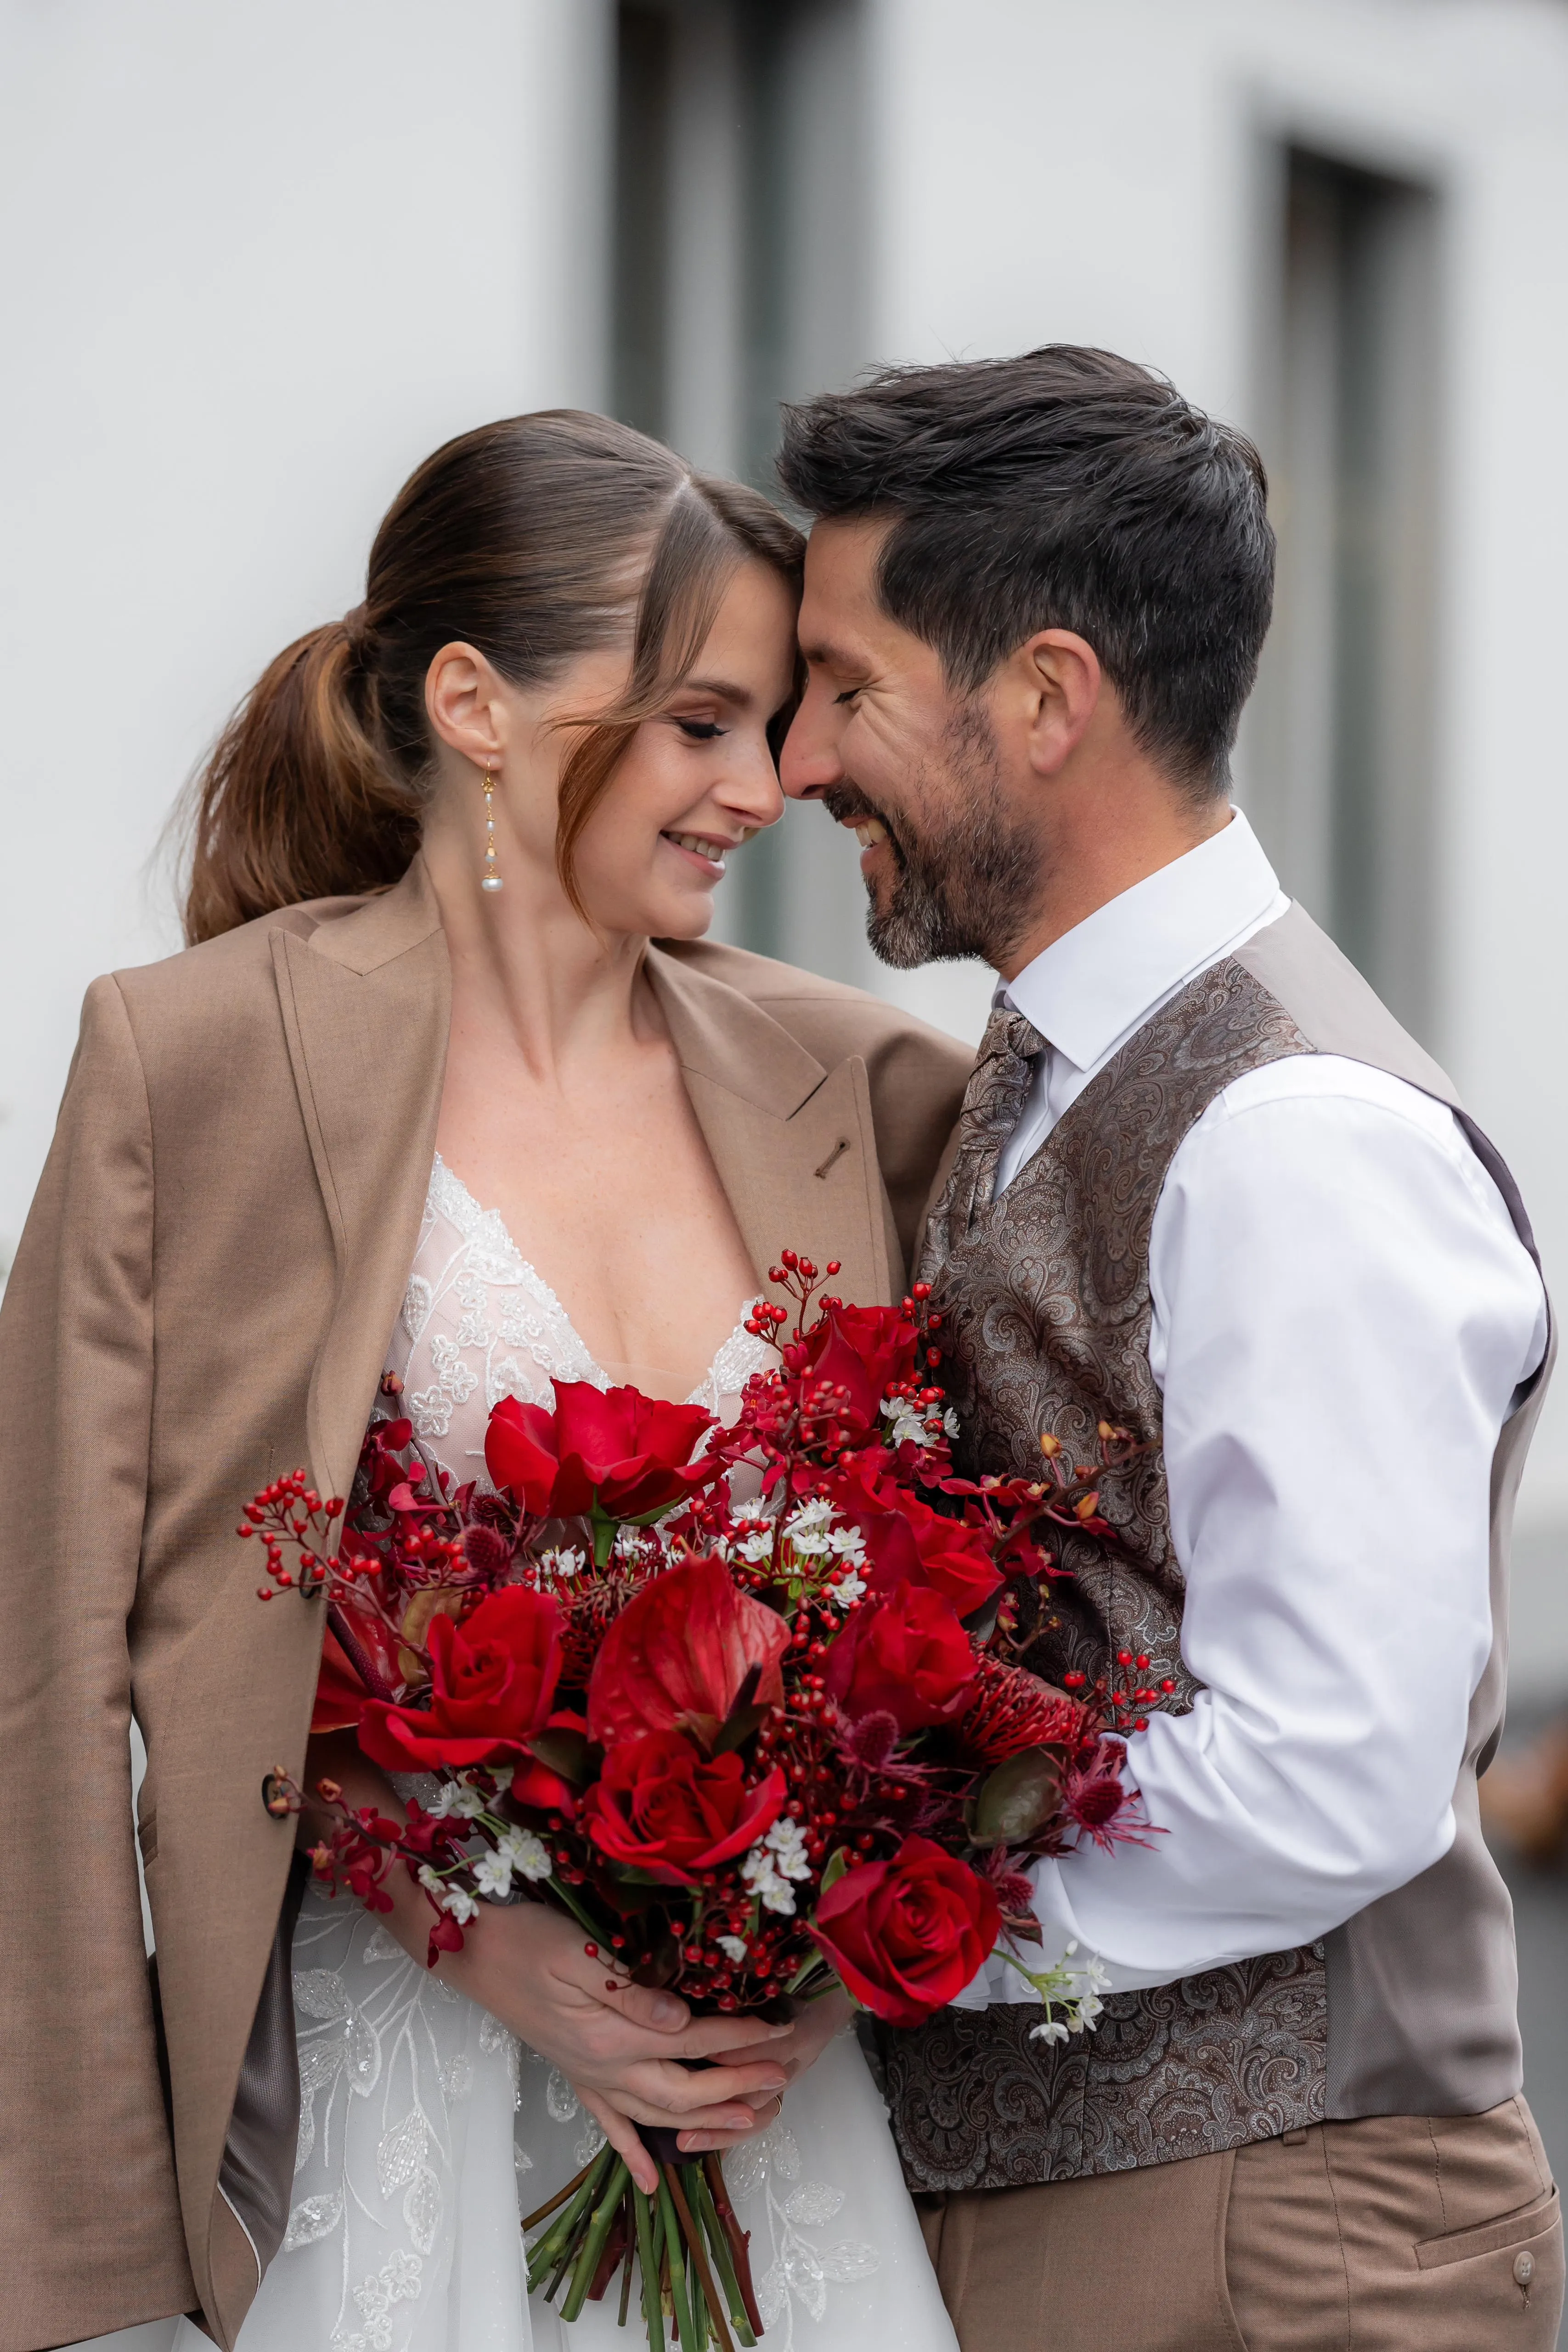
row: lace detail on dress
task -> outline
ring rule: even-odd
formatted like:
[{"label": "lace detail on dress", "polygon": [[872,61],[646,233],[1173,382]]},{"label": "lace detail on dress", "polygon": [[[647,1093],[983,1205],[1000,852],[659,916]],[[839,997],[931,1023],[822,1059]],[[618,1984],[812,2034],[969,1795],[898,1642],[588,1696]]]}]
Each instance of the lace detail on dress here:
[{"label": "lace detail on dress", "polygon": [[[506,1394],[549,1408],[554,1404],[553,1379],[585,1381],[602,1389],[611,1383],[578,1334],[556,1294],[518,1250],[497,1211],[482,1209],[458,1175],[435,1156],[420,1235],[387,1365],[403,1380],[405,1406],[417,1436],[458,1484],[484,1476],[483,1440],[489,1412]],[[756,1300],[747,1302],[700,1387],[686,1400],[719,1415],[751,1375],[774,1360],[768,1344],[743,1328]]]}]

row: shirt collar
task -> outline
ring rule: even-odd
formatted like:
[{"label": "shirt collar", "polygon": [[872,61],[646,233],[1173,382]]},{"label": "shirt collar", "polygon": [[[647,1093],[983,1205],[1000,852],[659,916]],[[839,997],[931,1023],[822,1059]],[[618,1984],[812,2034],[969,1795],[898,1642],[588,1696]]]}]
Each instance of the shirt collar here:
[{"label": "shirt collar", "polygon": [[1110,1048],[1185,981],[1205,969],[1270,915],[1281,896],[1279,882],[1244,814],[1239,809],[1222,830],[1095,910],[1028,964],[998,996],[1005,996],[1061,1054],[1082,1071],[1094,1068]]}]

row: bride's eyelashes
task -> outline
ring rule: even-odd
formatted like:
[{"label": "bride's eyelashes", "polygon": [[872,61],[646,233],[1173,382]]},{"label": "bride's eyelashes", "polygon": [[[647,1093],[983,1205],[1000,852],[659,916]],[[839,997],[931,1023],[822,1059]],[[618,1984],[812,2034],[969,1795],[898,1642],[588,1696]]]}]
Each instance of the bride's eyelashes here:
[{"label": "bride's eyelashes", "polygon": [[691,741],[708,742],[726,735],[729,730],[714,721],[678,718],[673,722]]}]

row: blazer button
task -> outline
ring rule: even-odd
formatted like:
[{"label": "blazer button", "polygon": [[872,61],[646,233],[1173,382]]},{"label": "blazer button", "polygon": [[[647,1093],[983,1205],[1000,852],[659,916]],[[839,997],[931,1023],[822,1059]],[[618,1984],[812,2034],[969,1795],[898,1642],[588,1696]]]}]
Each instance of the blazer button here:
[{"label": "blazer button", "polygon": [[1521,2252],[1516,2256],[1512,2267],[1513,2275],[1520,2287],[1528,2287],[1533,2277],[1535,2266],[1535,2259],[1529,2252]]}]

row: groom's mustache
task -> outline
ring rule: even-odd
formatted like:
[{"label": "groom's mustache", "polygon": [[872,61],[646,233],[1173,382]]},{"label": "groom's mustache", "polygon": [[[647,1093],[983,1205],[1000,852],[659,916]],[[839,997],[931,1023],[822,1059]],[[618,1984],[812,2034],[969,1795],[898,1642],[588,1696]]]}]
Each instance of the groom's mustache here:
[{"label": "groom's mustache", "polygon": [[906,862],[903,846],[894,825],[883,810],[872,803],[855,787],[847,784],[827,787],[821,795],[821,804],[835,822],[849,827],[873,818],[883,827],[899,869],[903,869]]}]

